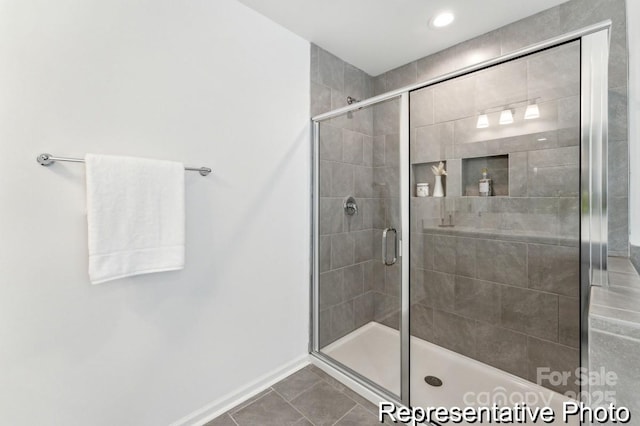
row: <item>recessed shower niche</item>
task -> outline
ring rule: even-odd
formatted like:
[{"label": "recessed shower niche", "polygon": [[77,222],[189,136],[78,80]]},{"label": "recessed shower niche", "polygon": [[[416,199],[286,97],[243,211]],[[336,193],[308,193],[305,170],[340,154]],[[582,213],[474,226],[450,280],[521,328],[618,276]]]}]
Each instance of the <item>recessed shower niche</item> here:
[{"label": "recessed shower niche", "polygon": [[487,172],[487,177],[491,180],[492,196],[509,196],[509,155],[497,155],[462,159],[462,196],[479,196],[479,180],[483,177],[483,172]]},{"label": "recessed shower niche", "polygon": [[[429,196],[432,196],[435,185],[436,178],[432,170],[432,167],[438,167],[440,161],[435,162],[429,162],[412,164],[413,173],[411,175],[412,183],[411,181],[412,192],[412,196],[417,196],[416,189],[416,184],[421,183],[429,183]],[[442,161],[447,172],[447,176],[443,176],[442,183],[445,196],[448,195],[447,181],[449,176],[449,171],[447,167],[447,161]]]}]

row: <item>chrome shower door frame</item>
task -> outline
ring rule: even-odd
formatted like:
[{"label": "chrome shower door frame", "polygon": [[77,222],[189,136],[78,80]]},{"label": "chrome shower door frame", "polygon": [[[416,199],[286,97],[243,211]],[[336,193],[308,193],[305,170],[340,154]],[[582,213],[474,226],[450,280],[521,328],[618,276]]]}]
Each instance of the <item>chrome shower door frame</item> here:
[{"label": "chrome shower door frame", "polygon": [[[401,405],[409,406],[409,295],[409,237],[410,233],[409,218],[409,198],[401,194],[409,194],[409,91],[391,93],[387,96],[377,97],[375,102],[371,102],[374,98],[352,104],[347,107],[312,118],[312,181],[311,256],[312,266],[311,271],[310,328],[309,353],[341,373],[369,389],[383,399]],[[321,352],[319,346],[319,275],[319,213],[320,185],[319,181],[320,159],[320,122],[327,120],[379,103],[395,99],[399,100],[399,149],[400,199],[400,229],[393,229],[398,239],[397,252],[401,267],[400,333],[401,383],[400,400],[391,392]]]},{"label": "chrome shower door frame", "polygon": [[[580,257],[581,367],[588,367],[588,310],[591,285],[607,285],[606,271],[607,241],[607,85],[607,66],[611,21],[607,20],[524,48],[517,51],[422,82],[395,90],[312,117],[313,129],[312,152],[311,283],[311,298],[309,351],[311,356],[363,386],[382,399],[410,407],[410,298],[409,271],[410,267],[409,184],[409,93],[426,87],[567,43],[580,40],[581,44],[581,123],[580,149],[581,153],[580,182]],[[319,229],[319,136],[320,122],[395,98],[400,98],[400,130],[401,248],[400,252],[402,273],[401,290],[400,350],[401,358],[401,392],[399,400],[392,394],[375,383],[320,352],[318,335]],[[583,384],[582,391],[589,391]]]},{"label": "chrome shower door frame", "polygon": [[[581,255],[580,276],[581,283],[580,290],[580,351],[581,367],[589,368],[589,309],[591,286],[608,286],[607,262],[608,230],[607,196],[608,174],[608,66],[610,31],[610,25],[603,30],[586,35],[581,38],[581,131],[580,152],[581,157],[580,208],[581,216],[580,251]],[[586,405],[589,401],[589,386],[585,381],[581,381],[581,396]]]}]

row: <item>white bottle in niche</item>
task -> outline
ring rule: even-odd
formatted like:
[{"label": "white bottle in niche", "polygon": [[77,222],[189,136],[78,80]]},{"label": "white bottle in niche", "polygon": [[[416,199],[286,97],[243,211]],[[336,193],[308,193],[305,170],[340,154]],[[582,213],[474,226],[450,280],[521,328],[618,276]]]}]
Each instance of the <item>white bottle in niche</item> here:
[{"label": "white bottle in niche", "polygon": [[482,196],[490,196],[492,188],[491,189],[492,184],[491,179],[487,177],[488,172],[487,168],[483,168],[482,171],[482,177],[479,181],[479,195]]},{"label": "white bottle in niche", "polygon": [[416,188],[416,193],[417,197],[428,197],[429,195],[429,183],[417,183]]}]

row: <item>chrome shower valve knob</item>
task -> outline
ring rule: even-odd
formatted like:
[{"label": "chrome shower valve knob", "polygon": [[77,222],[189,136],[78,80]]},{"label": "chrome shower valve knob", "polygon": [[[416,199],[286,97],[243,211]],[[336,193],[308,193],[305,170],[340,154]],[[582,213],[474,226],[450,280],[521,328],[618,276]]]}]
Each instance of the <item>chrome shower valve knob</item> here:
[{"label": "chrome shower valve knob", "polygon": [[345,214],[349,215],[350,216],[354,215],[358,213],[358,207],[355,199],[352,195],[345,200],[343,207],[344,207]]}]

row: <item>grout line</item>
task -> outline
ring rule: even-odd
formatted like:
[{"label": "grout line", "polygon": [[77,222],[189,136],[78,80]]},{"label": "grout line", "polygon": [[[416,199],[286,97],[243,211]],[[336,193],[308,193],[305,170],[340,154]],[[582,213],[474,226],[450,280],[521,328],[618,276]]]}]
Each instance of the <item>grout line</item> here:
[{"label": "grout line", "polygon": [[[311,423],[311,424],[316,425],[308,418],[293,404],[291,402],[292,400],[297,398],[305,392],[305,391],[302,392],[291,400],[291,401],[289,401],[281,394],[277,391],[278,390],[273,389],[275,393],[281,397],[287,404],[302,416],[302,419],[305,419]],[[300,421],[301,419],[298,419],[296,423]],[[313,387],[316,385],[312,386]]]},{"label": "grout line", "polygon": [[332,425],[336,425],[338,423],[350,413],[359,405],[356,402],[355,405],[350,409],[342,416],[333,423],[332,424]]},{"label": "grout line", "polygon": [[321,380],[320,382],[315,384],[309,388],[303,391],[294,398],[291,400],[295,399],[299,398],[299,397],[315,388],[323,382],[329,383],[325,380],[321,378]]},{"label": "grout line", "polygon": [[233,423],[237,426],[239,426],[239,423],[233,418],[231,414],[227,413],[227,414]]},{"label": "grout line", "polygon": [[[310,386],[306,389],[303,390],[294,396],[289,399],[291,400],[287,400],[284,395],[279,392],[273,386],[272,388],[274,391],[285,399],[285,401],[289,402],[297,398],[305,392],[310,389],[317,385],[318,383],[322,381],[322,378],[311,370],[307,370],[307,372],[313,375],[318,381]],[[298,373],[305,369],[307,367],[303,367],[303,368],[292,374],[294,374]],[[275,384],[274,385],[274,386],[278,384],[283,382],[286,378],[281,381]]]}]

